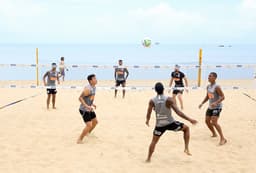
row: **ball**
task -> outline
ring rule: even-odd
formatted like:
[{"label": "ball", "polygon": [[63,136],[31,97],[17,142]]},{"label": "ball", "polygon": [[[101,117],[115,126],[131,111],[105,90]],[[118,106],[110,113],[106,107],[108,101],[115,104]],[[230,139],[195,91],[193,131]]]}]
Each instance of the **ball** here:
[{"label": "ball", "polygon": [[147,38],[144,38],[142,42],[142,45],[145,47],[150,47],[151,45],[151,39]]}]

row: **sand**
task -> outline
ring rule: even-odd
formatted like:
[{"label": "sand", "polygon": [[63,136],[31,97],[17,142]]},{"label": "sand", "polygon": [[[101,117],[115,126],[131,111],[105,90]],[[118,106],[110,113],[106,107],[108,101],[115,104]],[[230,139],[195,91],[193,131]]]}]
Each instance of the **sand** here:
[{"label": "sand", "polygon": [[[76,140],[84,126],[82,119],[78,111],[80,90],[59,89],[57,96],[57,110],[46,110],[46,93],[44,89],[0,89],[1,96],[0,106],[40,92],[41,95],[0,110],[0,172],[12,173],[23,172],[27,173],[32,172],[43,173],[47,172],[56,173],[84,172],[89,173],[121,172],[134,173],[144,172],[148,173],[161,172],[171,172],[182,173],[186,172],[197,173],[214,173],[218,172],[233,173],[254,173],[256,169],[256,150],[255,146],[256,140],[256,113],[255,109],[256,103],[241,93],[245,92],[256,98],[256,89],[240,90],[224,90],[226,98],[220,120],[224,134],[229,142],[223,146],[218,146],[219,138],[210,138],[210,133],[204,122],[204,116],[207,104],[201,110],[197,107],[205,95],[205,90],[192,90],[184,95],[185,113],[199,121],[198,125],[194,126],[174,114],[174,117],[190,126],[191,134],[190,150],[193,156],[186,156],[183,152],[183,141],[181,132],[166,132],[160,140],[153,155],[151,164],[145,163],[149,144],[151,140],[155,121],[154,113],[150,122],[150,128],[145,125],[146,110],[149,99],[156,94],[152,91],[128,91],[126,98],[122,99],[120,94],[115,100],[113,91],[98,91],[95,102],[98,106],[96,111],[99,123],[94,132],[90,136],[85,138],[85,143],[81,145],[76,144]],[[253,86],[253,81],[236,80],[238,81],[222,81],[218,83],[229,86],[236,84],[248,86]],[[151,86],[157,81],[129,81],[129,85]],[[24,84],[32,84],[32,82],[24,81],[1,81],[0,85],[13,83]],[[65,85],[84,85],[86,81],[65,82]],[[99,81],[99,86],[112,85],[111,81]]]}]

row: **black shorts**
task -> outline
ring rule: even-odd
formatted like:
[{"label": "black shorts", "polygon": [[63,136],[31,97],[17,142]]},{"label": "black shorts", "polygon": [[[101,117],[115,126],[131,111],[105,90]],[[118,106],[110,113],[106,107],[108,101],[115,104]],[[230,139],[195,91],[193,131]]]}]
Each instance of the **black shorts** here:
[{"label": "black shorts", "polygon": [[57,90],[55,89],[47,89],[47,94],[56,94],[57,92]]},{"label": "black shorts", "polygon": [[206,116],[219,116],[221,111],[223,110],[220,108],[214,109],[210,109],[208,108],[206,112]]},{"label": "black shorts", "polygon": [[83,119],[85,123],[90,121],[94,119],[95,117],[96,119],[96,115],[95,112],[91,111],[93,112],[83,111],[79,109],[80,114],[81,114]]},{"label": "black shorts", "polygon": [[161,127],[155,127],[153,134],[156,136],[160,136],[167,130],[178,131],[182,129],[184,125],[185,124],[178,121],[176,121],[168,125]]},{"label": "black shorts", "polygon": [[183,94],[183,91],[185,90],[180,90],[174,89],[173,92],[173,94],[177,95],[178,94]]},{"label": "black shorts", "polygon": [[116,80],[116,86],[124,85],[126,82],[126,80]]}]

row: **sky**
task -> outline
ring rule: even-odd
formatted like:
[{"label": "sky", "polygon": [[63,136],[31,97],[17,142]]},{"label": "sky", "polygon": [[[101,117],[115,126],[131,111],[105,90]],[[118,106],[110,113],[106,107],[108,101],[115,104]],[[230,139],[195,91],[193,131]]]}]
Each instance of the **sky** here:
[{"label": "sky", "polygon": [[153,41],[162,43],[187,44],[209,44],[213,43],[224,44],[252,44],[256,43],[256,0],[183,0],[0,0],[0,44],[19,43],[44,43],[48,44],[55,43],[71,44],[90,43],[139,43],[143,38],[148,37]]}]

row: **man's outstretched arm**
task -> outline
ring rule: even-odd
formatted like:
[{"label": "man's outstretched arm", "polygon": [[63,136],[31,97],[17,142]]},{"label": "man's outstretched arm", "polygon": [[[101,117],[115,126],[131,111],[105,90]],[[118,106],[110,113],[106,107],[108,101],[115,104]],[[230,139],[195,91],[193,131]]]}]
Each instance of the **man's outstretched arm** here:
[{"label": "man's outstretched arm", "polygon": [[175,103],[174,102],[172,98],[168,98],[167,103],[167,105],[168,103],[170,107],[175,111],[177,115],[193,124],[196,124],[197,122],[197,121],[191,118],[186,115],[181,111],[179,109]]}]

